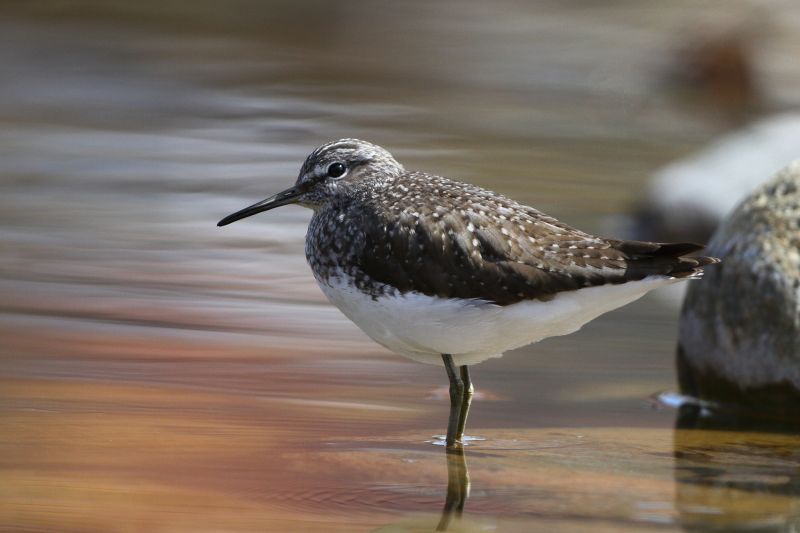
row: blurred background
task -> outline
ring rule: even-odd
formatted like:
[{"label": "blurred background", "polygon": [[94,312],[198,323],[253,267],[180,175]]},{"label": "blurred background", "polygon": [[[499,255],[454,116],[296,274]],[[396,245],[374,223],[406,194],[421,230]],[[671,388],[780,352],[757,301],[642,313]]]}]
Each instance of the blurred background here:
[{"label": "blurred background", "polygon": [[[445,427],[448,407],[444,370],[407,361],[371,342],[324,299],[304,261],[303,242],[310,211],[291,206],[220,229],[219,218],[291,185],[305,156],[319,144],[341,137],[360,137],[388,148],[405,166],[453,177],[494,189],[588,231],[629,238],[705,240],[720,217],[754,186],[788,163],[800,134],[793,110],[800,106],[800,4],[792,0],[455,2],[125,1],[6,1],[0,4],[0,482],[0,529],[11,531],[392,531],[431,530],[446,495],[447,471],[443,450],[428,442]],[[711,450],[718,441],[681,440],[673,430],[675,412],[653,403],[653,395],[675,389],[674,353],[678,307],[669,295],[653,295],[592,322],[577,334],[527,347],[473,368],[477,392],[469,430],[488,439],[467,449],[473,490],[464,517],[453,529],[518,531],[619,530],[792,527],[798,517],[796,442],[758,437],[765,448],[781,450],[782,469],[729,436],[719,460],[724,495],[705,470],[682,469],[686,446]],[[707,165],[692,174],[691,159],[711,144],[727,169]],[[786,135],[774,141],[758,133],[758,158],[745,154],[754,125]],[[769,468],[737,471],[738,454],[761,457]],[[714,143],[741,134],[733,151]]]}]

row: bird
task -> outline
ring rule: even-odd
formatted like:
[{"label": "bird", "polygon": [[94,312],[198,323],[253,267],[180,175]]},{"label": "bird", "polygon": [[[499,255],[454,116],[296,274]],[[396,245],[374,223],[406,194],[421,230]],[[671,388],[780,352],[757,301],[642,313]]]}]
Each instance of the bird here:
[{"label": "bird", "polygon": [[445,442],[448,449],[461,449],[474,390],[468,367],[508,351],[552,336],[570,334],[597,316],[638,299],[650,290],[682,280],[700,278],[703,267],[720,261],[715,257],[686,256],[704,247],[693,243],[661,243],[601,238],[574,228],[542,212],[484,188],[420,171],[409,171],[384,148],[362,140],[347,138],[320,145],[305,159],[294,186],[221,219],[218,227],[288,204],[296,204],[313,210],[305,241],[305,256],[320,288],[333,305],[377,343],[394,352],[420,362],[444,366],[449,380],[450,409]]}]

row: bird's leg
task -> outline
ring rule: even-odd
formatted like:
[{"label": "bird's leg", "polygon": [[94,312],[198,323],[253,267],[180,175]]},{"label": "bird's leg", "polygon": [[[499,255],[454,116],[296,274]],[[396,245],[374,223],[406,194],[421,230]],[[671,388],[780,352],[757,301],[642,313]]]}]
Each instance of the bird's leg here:
[{"label": "bird's leg", "polygon": [[461,446],[459,430],[465,387],[464,383],[450,354],[442,354],[444,365],[447,372],[450,384],[449,388],[450,404],[450,411],[447,430],[446,441],[447,448],[459,447]]},{"label": "bird's leg", "polygon": [[470,376],[469,370],[467,364],[459,367],[461,378],[464,385],[459,420],[457,428],[456,437],[456,441],[463,441],[464,432],[469,411],[474,391],[474,388]]}]

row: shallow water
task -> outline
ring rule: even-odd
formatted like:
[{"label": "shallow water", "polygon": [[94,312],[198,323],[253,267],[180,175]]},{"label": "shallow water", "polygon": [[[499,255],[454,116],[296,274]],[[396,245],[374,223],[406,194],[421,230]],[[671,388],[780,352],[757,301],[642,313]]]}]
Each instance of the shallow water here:
[{"label": "shallow water", "polygon": [[[656,392],[674,389],[673,352],[678,309],[665,298],[650,297],[600,318],[576,334],[530,346],[474,368],[477,393],[467,431],[487,439],[470,444],[463,463],[429,442],[444,430],[447,413],[446,379],[442,369],[406,361],[373,344],[323,299],[305,263],[301,249],[309,212],[292,206],[221,229],[213,226],[222,216],[288,186],[309,150],[332,137],[359,136],[387,146],[408,168],[422,168],[492,187],[594,232],[616,231],[652,169],[715,135],[726,123],[684,106],[659,84],[659,70],[676,31],[698,16],[723,17],[711,4],[673,2],[657,11],[621,1],[602,10],[580,3],[489,7],[414,3],[365,11],[365,6],[233,2],[223,13],[212,3],[108,3],[76,11],[53,3],[4,5],[0,124],[0,529],[12,531],[429,531],[446,522],[453,531],[786,529],[797,526],[797,438],[785,434],[674,428],[677,413],[650,400]],[[774,78],[797,80],[790,52],[797,13],[788,8],[764,69]],[[450,500],[466,490],[467,469],[470,492],[462,518],[442,516],[450,482]],[[790,105],[794,92],[773,91],[774,106]]]}]

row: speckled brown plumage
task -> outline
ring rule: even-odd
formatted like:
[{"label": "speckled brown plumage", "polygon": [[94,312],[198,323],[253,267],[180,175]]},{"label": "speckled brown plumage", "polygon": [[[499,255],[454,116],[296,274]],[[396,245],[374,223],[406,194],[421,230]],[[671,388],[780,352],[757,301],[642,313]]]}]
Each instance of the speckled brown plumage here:
[{"label": "speckled brown plumage", "polygon": [[[316,277],[324,283],[329,276],[347,275],[363,291],[373,295],[415,292],[431,296],[482,300],[505,306],[524,300],[549,300],[558,292],[643,279],[653,275],[685,277],[697,274],[702,266],[715,262],[711,257],[683,257],[703,247],[688,243],[666,244],[605,239],[579,231],[543,213],[485,189],[422,172],[408,172],[384,150],[378,166],[373,166],[374,157],[347,157],[348,141],[356,150],[358,141],[346,140],[320,147],[302,167],[307,174],[335,160],[347,160],[352,179],[334,184],[332,192],[338,200],[317,205],[308,232],[306,255]],[[357,160],[368,160],[371,164],[358,165]]]}]

